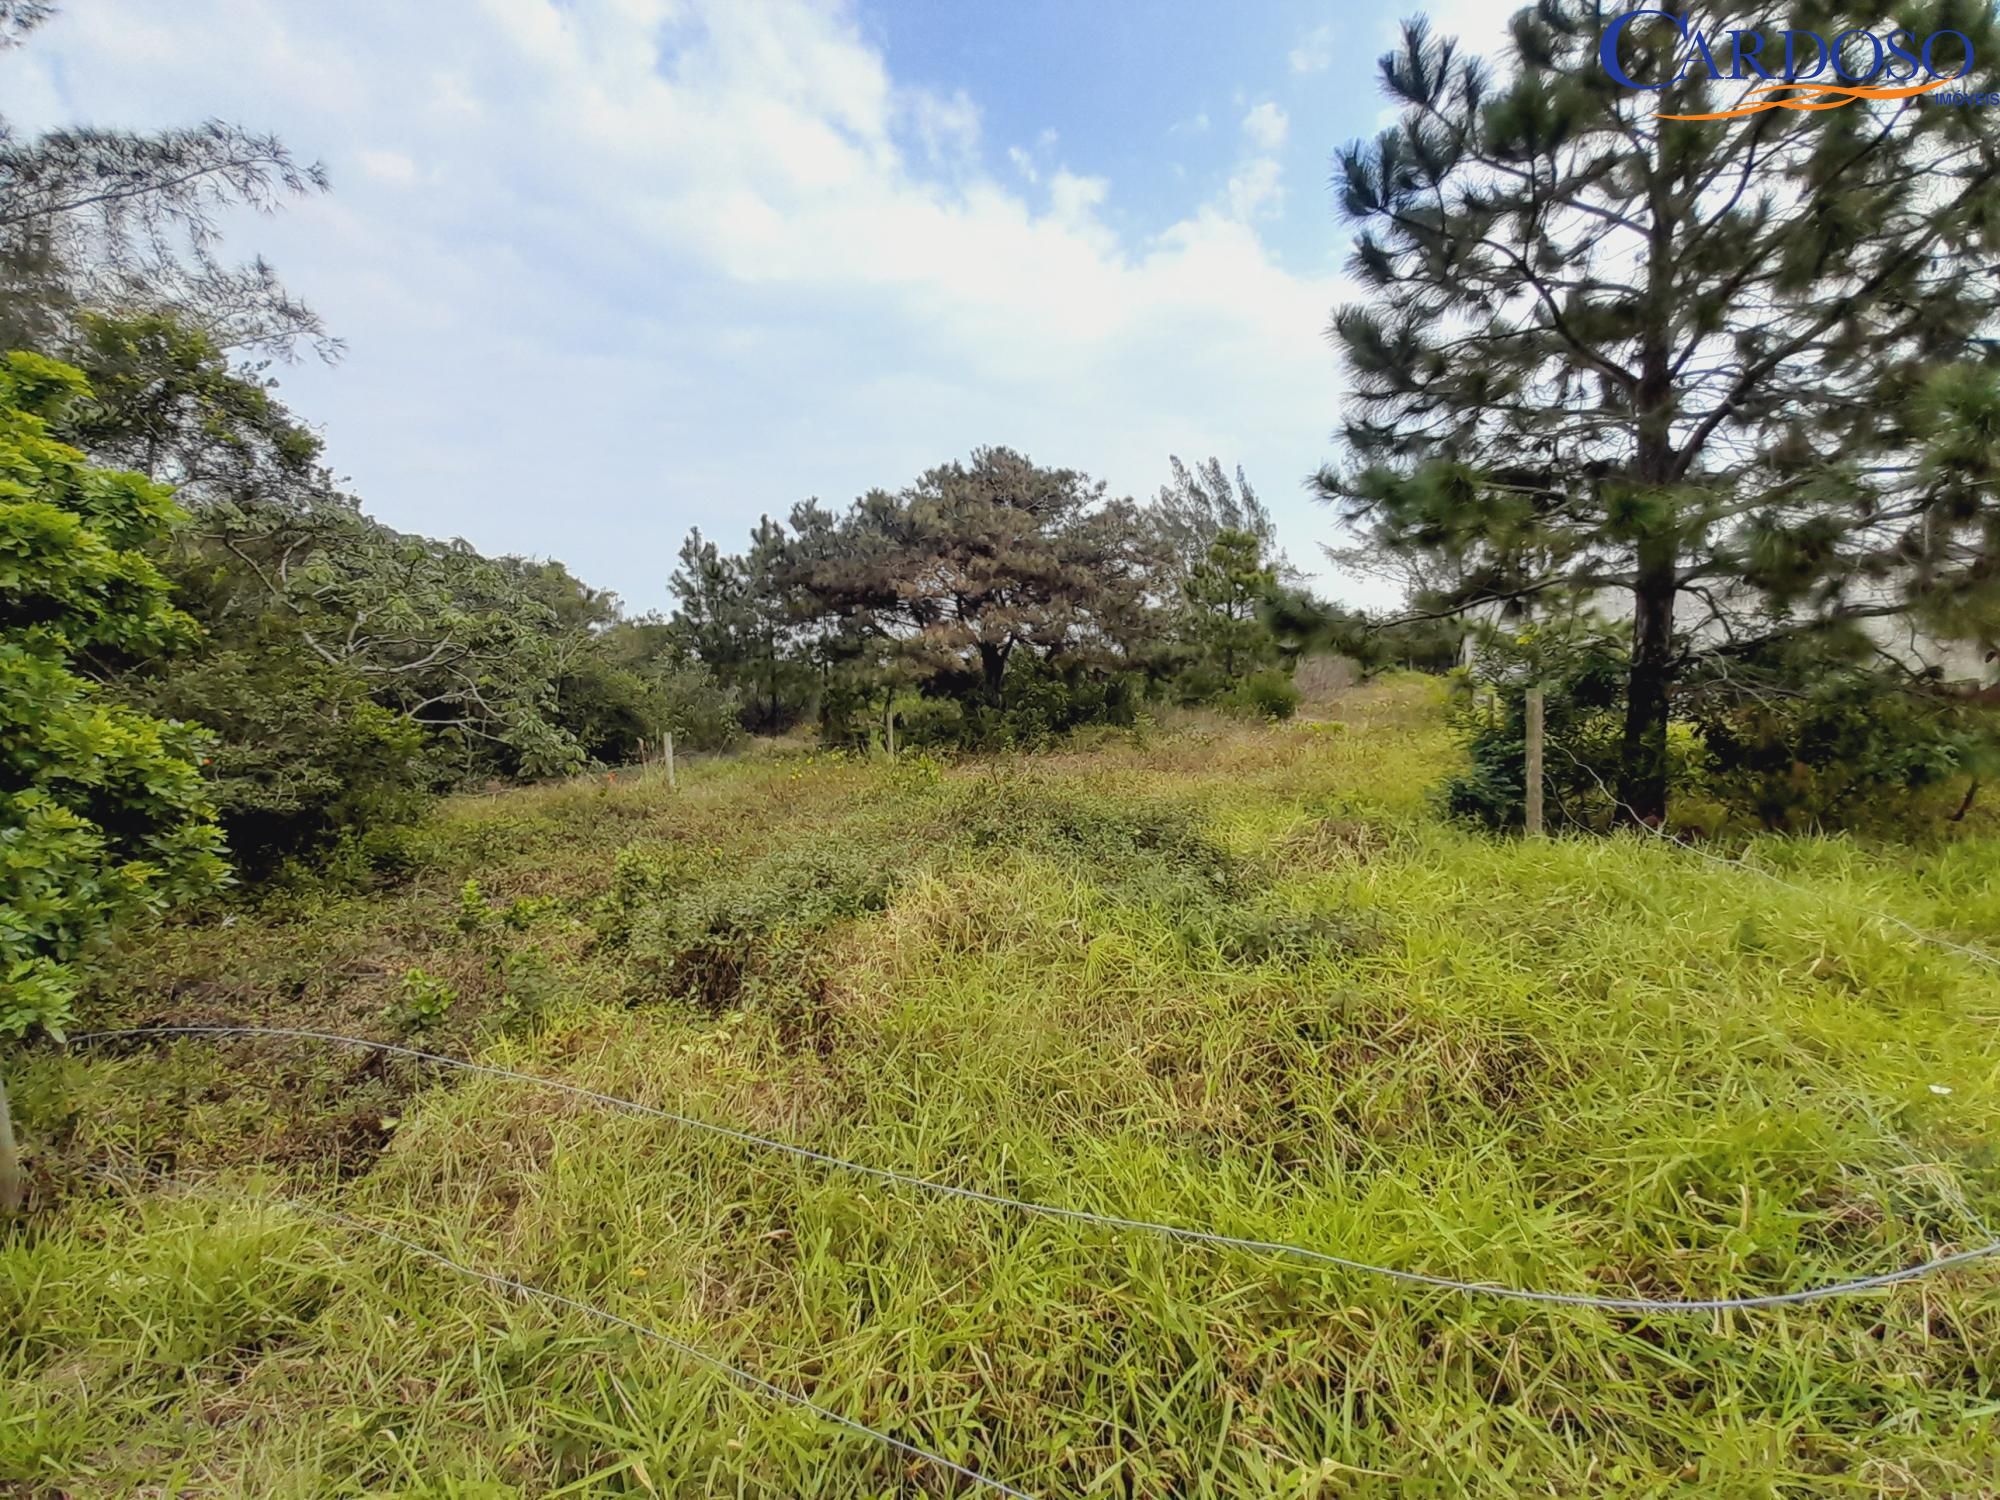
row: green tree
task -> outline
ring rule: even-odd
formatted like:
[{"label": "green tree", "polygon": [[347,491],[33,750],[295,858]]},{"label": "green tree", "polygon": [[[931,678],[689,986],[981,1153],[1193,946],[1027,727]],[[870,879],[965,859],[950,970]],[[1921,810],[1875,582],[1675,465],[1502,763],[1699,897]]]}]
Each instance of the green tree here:
[{"label": "green tree", "polygon": [[795,587],[798,568],[792,540],[783,524],[764,515],[752,531],[748,548],[743,554],[725,555],[697,529],[691,530],[669,583],[677,602],[671,625],[675,644],[708,668],[722,684],[739,695],[744,726],[765,733],[782,732],[810,705],[816,677]]},{"label": "green tree", "polygon": [[972,697],[985,711],[999,710],[1009,661],[1022,648],[1037,656],[1108,660],[1118,656],[1115,622],[1142,602],[1145,576],[1136,515],[1129,502],[1106,502],[1103,485],[1071,470],[1042,468],[1008,449],[976,449],[969,462],[932,468],[899,496],[875,491],[858,501],[843,522],[841,544],[809,558],[795,574],[812,612],[823,618],[864,623],[951,695]]},{"label": "green tree", "polygon": [[256,368],[236,368],[215,338],[173,311],[115,315],[84,311],[61,349],[62,358],[84,372],[92,395],[67,411],[62,436],[103,464],[137,472],[175,488],[177,503],[194,510],[227,503],[307,505],[332,487],[322,461],[322,441],[276,398],[275,385]]},{"label": "green tree", "polygon": [[1277,585],[1277,569],[1265,559],[1263,545],[1255,533],[1226,528],[1213,537],[1203,561],[1194,567],[1183,586],[1186,631],[1195,652],[1197,667],[1218,675],[1223,688],[1233,684],[1240,675],[1275,663],[1277,656],[1276,640],[1262,613]]},{"label": "green tree", "polygon": [[[1600,37],[1623,8],[1587,0],[1548,0],[1514,17],[1510,66],[1498,77],[1415,20],[1380,70],[1401,119],[1373,141],[1342,150],[1335,178],[1366,297],[1339,309],[1334,329],[1352,378],[1346,467],[1322,472],[1319,487],[1378,548],[1450,559],[1434,609],[1604,591],[1629,598],[1632,636],[1620,748],[1619,797],[1633,818],[1655,822],[1666,812],[1669,693],[1703,650],[1748,650],[1785,634],[1847,632],[1866,619],[1917,611],[1948,615],[1950,602],[1990,591],[1994,470],[1952,477],[1924,457],[1921,425],[1940,365],[1986,358],[2000,289],[1990,274],[2000,230],[2000,142],[1982,111],[1887,97],[1808,112],[1777,107],[1731,122],[1675,120],[1740,104],[1751,83],[1713,82],[1681,33],[1704,32],[1723,72],[1741,71],[1730,38],[1770,26],[1769,12],[1738,4],[1696,4],[1681,19],[1647,11],[1621,34],[1626,87],[1599,64]],[[1992,7],[1963,0],[1929,0],[1898,11],[1897,24],[1919,36],[1956,30],[1982,59],[2000,52]],[[1799,0],[1786,24],[1832,36],[1847,28],[1834,4]],[[1940,38],[1937,66],[1958,67],[1957,41]]]},{"label": "green tree", "polygon": [[1168,572],[1168,594],[1207,560],[1210,547],[1224,530],[1250,534],[1265,550],[1275,546],[1275,530],[1269,511],[1250,486],[1240,466],[1235,470],[1233,485],[1215,456],[1189,467],[1177,456],[1169,456],[1172,481],[1160,487],[1152,503],[1143,512],[1145,524],[1155,534],[1162,564]]},{"label": "green tree", "polygon": [[191,641],[194,623],[171,605],[168,582],[148,555],[180,517],[165,489],[138,476],[93,468],[82,453],[49,437],[50,423],[88,391],[78,372],[35,355],[15,351],[0,361],[0,1034],[64,1025],[79,980],[78,963],[124,921],[212,892],[224,877],[219,831],[201,785],[199,733],[123,707],[78,668],[85,652],[151,653]]},{"label": "green tree", "polygon": [[[262,260],[231,266],[217,259],[217,217],[240,207],[269,210],[285,200],[326,190],[328,180],[321,165],[298,163],[277,138],[216,120],[152,132],[74,126],[26,138],[0,117],[0,347],[56,348],[66,343],[79,313],[110,307],[173,311],[226,347],[286,354],[303,341],[330,358],[339,348],[315,314],[287,293]],[[0,46],[17,45],[57,10],[54,5],[9,0],[0,14]]]}]

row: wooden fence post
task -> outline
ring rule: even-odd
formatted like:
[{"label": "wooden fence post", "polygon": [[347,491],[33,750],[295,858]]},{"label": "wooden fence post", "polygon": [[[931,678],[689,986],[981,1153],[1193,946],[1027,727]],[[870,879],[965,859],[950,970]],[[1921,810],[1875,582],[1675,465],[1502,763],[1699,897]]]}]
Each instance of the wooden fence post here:
[{"label": "wooden fence post", "polygon": [[1526,699],[1525,794],[1525,832],[1531,836],[1541,835],[1543,829],[1543,791],[1544,690],[1538,685],[1527,690]]},{"label": "wooden fence post", "polygon": [[896,757],[895,723],[895,714],[892,702],[885,710],[885,740],[887,755],[892,759]]},{"label": "wooden fence post", "polygon": [[0,1217],[11,1216],[19,1212],[23,1201],[23,1181],[4,1080],[0,1080]]},{"label": "wooden fence post", "polygon": [[667,776],[670,790],[677,790],[674,747],[674,736],[669,730],[664,737],[664,751]]}]

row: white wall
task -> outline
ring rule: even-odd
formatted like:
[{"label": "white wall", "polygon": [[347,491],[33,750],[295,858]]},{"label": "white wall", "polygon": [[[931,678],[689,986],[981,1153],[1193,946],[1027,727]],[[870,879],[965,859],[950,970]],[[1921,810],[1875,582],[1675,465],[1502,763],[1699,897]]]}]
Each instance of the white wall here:
[{"label": "white wall", "polygon": [[[1862,620],[1861,626],[1883,651],[1911,669],[1936,668],[1944,682],[1992,683],[1999,676],[1995,664],[1985,660],[1985,650],[1977,641],[1947,640],[1923,631],[1908,616]],[[1715,617],[1717,605],[1731,617],[1739,634],[1759,629],[1757,603],[1749,590],[1739,590],[1735,601],[1720,593],[1714,602],[1683,591],[1676,600],[1676,629],[1693,632],[1699,642],[1714,644],[1726,640],[1731,632],[1730,622]],[[1605,590],[1590,598],[1580,609],[1612,621],[1628,621],[1633,615],[1632,595],[1626,590]],[[1862,602],[1886,602],[1894,597],[1894,585],[1886,581],[1861,590],[1856,597]],[[1494,603],[1467,611],[1468,620],[1495,624],[1505,616],[1503,607]],[[1464,661],[1470,666],[1476,657],[1476,641],[1467,638]],[[1534,618],[1540,613],[1531,607],[1521,618]]]}]

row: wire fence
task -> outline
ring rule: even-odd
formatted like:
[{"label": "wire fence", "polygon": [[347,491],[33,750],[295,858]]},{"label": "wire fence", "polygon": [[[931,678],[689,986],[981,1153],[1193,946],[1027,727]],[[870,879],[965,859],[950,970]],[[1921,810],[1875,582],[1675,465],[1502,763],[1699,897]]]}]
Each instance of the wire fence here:
[{"label": "wire fence", "polygon": [[1373,1263],[1306,1246],[1234,1236],[1215,1231],[1049,1204],[934,1180],[841,1158],[803,1146],[670,1111],[558,1080],[396,1044],[308,1029],[249,1026],[151,1026],[90,1033],[72,1038],[72,1045],[175,1036],[218,1038],[236,1036],[309,1041],[360,1048],[474,1074],[525,1083],[825,1167],[941,1196],[1102,1229],[1148,1234],[1187,1243],[1305,1262],[1452,1294],[1583,1309],[1648,1314],[1705,1314],[1773,1308],[1853,1295],[1927,1277],[2000,1255],[2000,1240],[1884,1272],[1788,1291],[1744,1296],[1664,1299],[1572,1292],[1469,1281]]},{"label": "wire fence", "polygon": [[[301,1199],[277,1196],[261,1200],[369,1236],[470,1279],[569,1311],[579,1312],[658,1343],[695,1363],[723,1375],[745,1389],[792,1407],[918,1460],[957,1475],[982,1488],[1019,1500],[1037,1500],[1033,1495],[966,1466],[936,1452],[839,1413],[649,1325],[590,1302],[466,1264],[384,1228]],[[204,1190],[206,1185],[149,1172],[144,1174],[157,1185],[183,1192]],[[102,1180],[125,1186],[113,1173],[97,1173]]]},{"label": "wire fence", "polygon": [[[1673,1315],[1765,1310],[1866,1293],[1934,1276],[2000,1256],[2000,1241],[1968,1203],[1959,1207],[1989,1242],[1876,1274],[1786,1291],[1751,1295],[1664,1299],[1476,1282],[1368,1262],[1317,1248],[1016,1198],[836,1157],[828,1153],[554,1079],[398,1044],[309,1029],[239,1025],[181,1025],[132,1028],[83,1034],[71,1039],[71,1046],[162,1038],[263,1038],[359,1048],[431,1066],[522,1083],[823,1167],[947,1198],[1114,1232],[1146,1234],[1188,1244],[1313,1264],[1447,1294],[1604,1312]],[[840,1413],[657,1329],[593,1303],[463,1263],[388,1229],[304,1200],[282,1197],[268,1200],[308,1217],[374,1238],[470,1280],[597,1319],[652,1341],[756,1393],[951,1474],[992,1493],[1029,1500],[1034,1496],[934,1451]],[[1588,765],[1559,743],[1555,746],[1592,777],[1613,804],[1631,816],[1635,826],[1710,863],[1744,871],[1805,897],[1826,898],[1988,967],[2000,968],[2000,954],[1937,934],[1891,913],[1795,883],[1745,860],[1728,858],[1683,842],[1639,818]]]}]

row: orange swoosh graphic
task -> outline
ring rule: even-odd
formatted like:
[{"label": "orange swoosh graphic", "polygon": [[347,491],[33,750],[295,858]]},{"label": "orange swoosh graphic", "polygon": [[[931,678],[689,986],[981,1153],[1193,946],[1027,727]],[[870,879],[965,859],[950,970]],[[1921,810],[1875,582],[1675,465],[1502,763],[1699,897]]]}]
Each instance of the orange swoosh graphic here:
[{"label": "orange swoosh graphic", "polygon": [[[1730,110],[1710,113],[1680,114],[1656,113],[1656,118],[1685,121],[1704,121],[1737,118],[1780,108],[1801,111],[1823,111],[1842,107],[1859,99],[1900,99],[1928,93],[1958,79],[1942,78],[1923,85],[1903,88],[1872,87],[1857,85],[1820,85],[1797,82],[1778,83],[1751,90],[1750,95],[1771,94],[1791,90],[1805,90],[1804,95],[1795,98],[1767,99]],[[1843,96],[1827,102],[1812,102],[1824,95]]]}]

